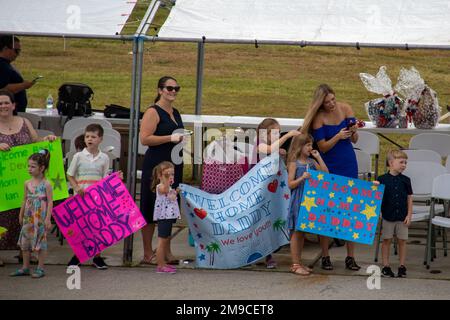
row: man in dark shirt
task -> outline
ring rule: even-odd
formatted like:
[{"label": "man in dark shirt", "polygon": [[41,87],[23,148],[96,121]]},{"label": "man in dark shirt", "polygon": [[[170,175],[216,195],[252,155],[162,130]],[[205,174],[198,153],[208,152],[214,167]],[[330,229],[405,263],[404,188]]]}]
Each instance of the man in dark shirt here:
[{"label": "man in dark shirt", "polygon": [[11,35],[0,35],[0,89],[5,89],[13,93],[15,98],[16,104],[15,112],[25,112],[27,101],[26,89],[30,88],[34,85],[34,81],[25,81],[18,70],[10,64],[19,56],[21,49],[20,39]]},{"label": "man in dark shirt", "polygon": [[406,169],[407,159],[407,155],[401,150],[388,151],[387,158],[389,166],[389,172],[379,177],[378,180],[381,184],[385,185],[385,189],[382,204],[381,211],[383,219],[382,224],[382,233],[383,237],[382,250],[383,267],[382,274],[389,277],[394,277],[395,275],[389,265],[390,248],[392,239],[395,233],[398,240],[400,265],[398,272],[398,277],[402,277],[406,276],[406,269],[405,265],[406,253],[406,242],[408,238],[408,228],[411,222],[413,201],[412,203],[412,188],[410,178],[401,173]]}]

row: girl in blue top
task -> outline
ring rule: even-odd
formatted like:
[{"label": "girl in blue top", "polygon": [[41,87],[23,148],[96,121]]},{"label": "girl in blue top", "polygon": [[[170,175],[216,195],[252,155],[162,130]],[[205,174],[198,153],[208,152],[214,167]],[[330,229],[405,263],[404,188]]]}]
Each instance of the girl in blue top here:
[{"label": "girl in blue top", "polygon": [[[293,137],[288,155],[288,185],[291,190],[290,210],[288,217],[288,229],[291,231],[290,246],[292,261],[291,272],[298,275],[309,275],[312,270],[301,264],[301,253],[304,243],[304,233],[300,231],[296,231],[296,227],[299,213],[300,205],[306,180],[310,178],[309,169],[328,172],[327,167],[317,150],[313,150],[313,138],[308,133]],[[313,156],[316,160],[309,157]]]},{"label": "girl in blue top", "polygon": [[[302,129],[302,133],[312,133],[322,157],[328,168],[330,173],[353,178],[358,178],[358,170],[356,156],[352,144],[357,142],[358,136],[355,117],[352,109],[350,105],[336,101],[335,93],[332,88],[325,84],[322,84],[316,89],[313,100],[306,115]],[[322,256],[322,268],[326,270],[331,270],[333,269],[328,252],[328,238],[321,236]],[[354,243],[347,241],[347,257],[345,261],[346,268],[352,270],[359,270],[360,268],[356,263],[354,257]]]}]

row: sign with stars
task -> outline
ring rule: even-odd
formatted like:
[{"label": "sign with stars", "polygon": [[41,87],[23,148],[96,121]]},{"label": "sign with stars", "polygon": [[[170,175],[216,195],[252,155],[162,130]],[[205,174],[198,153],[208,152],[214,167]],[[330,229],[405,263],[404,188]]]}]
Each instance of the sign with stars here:
[{"label": "sign with stars", "polygon": [[195,242],[197,266],[203,268],[212,268],[227,269],[238,268],[256,262],[289,242],[287,226],[287,220],[290,198],[290,191],[287,185],[287,171],[283,163],[277,155],[264,158],[243,177],[222,194],[211,194],[185,184],[180,185],[182,201],[182,210],[187,218],[190,230]]},{"label": "sign with stars", "polygon": [[52,186],[53,190],[53,201],[68,198],[68,190],[65,173],[62,152],[61,139],[51,142],[45,141],[29,144],[14,147],[7,151],[0,151],[0,212],[21,207],[24,194],[24,183],[31,178],[28,172],[28,158],[33,154],[41,150],[46,149],[50,152],[50,160],[49,167],[45,174],[46,178]]},{"label": "sign with stars", "polygon": [[311,177],[305,184],[303,196],[301,200],[300,209],[296,229],[300,231],[371,245],[373,242],[379,218],[384,189],[384,185],[376,185],[371,182],[310,170]]},{"label": "sign with stars", "polygon": [[127,189],[116,172],[85,189],[83,197],[77,194],[54,208],[52,214],[55,221],[71,247],[74,253],[82,263],[111,246],[139,230],[147,224]]}]

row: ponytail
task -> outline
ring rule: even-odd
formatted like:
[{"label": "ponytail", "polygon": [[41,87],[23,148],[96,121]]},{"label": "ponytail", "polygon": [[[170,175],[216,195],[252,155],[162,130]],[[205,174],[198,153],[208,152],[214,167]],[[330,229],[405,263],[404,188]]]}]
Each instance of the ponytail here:
[{"label": "ponytail", "polygon": [[50,154],[48,150],[47,149],[43,149],[36,153],[32,154],[28,159],[29,160],[35,161],[38,165],[39,166],[43,166],[44,168],[44,174],[47,169],[48,169],[50,160]]}]

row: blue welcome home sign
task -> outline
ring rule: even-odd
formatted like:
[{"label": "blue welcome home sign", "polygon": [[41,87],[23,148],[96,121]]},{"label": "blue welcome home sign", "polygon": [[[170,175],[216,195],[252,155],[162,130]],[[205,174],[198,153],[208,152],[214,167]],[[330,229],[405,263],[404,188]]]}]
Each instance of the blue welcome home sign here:
[{"label": "blue welcome home sign", "polygon": [[317,171],[311,170],[311,178],[306,181],[303,196],[301,201],[296,229],[300,231],[371,245],[373,242],[380,214],[381,205],[384,191],[384,185],[376,185],[370,182]]}]

